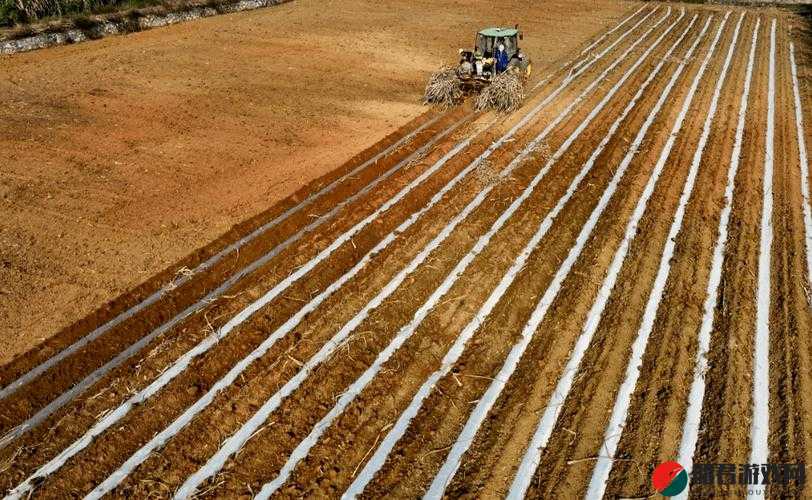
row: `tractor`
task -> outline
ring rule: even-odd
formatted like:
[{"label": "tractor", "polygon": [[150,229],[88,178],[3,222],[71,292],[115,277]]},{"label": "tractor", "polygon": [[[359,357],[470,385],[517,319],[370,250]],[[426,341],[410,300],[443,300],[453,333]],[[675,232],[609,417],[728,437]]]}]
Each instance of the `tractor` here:
[{"label": "tractor", "polygon": [[496,57],[499,45],[503,45],[508,59],[507,71],[516,72],[524,79],[529,78],[532,70],[532,64],[530,58],[519,48],[519,41],[523,39],[522,34],[517,25],[513,28],[503,28],[497,27],[484,29],[478,32],[473,50],[459,49],[460,59],[456,74],[464,91],[477,91],[490,84],[497,73]]}]

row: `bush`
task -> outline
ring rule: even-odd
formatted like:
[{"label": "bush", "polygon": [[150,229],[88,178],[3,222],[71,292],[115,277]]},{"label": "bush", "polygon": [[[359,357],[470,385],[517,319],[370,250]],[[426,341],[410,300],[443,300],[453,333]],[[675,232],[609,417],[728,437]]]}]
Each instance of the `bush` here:
[{"label": "bush", "polygon": [[19,10],[14,0],[0,0],[0,26],[4,27],[8,27],[26,22],[27,18],[23,12]]},{"label": "bush", "polygon": [[80,28],[90,28],[97,23],[86,16],[90,14],[108,12],[114,12],[124,7],[137,7],[160,2],[153,0],[0,0],[0,26],[9,27],[19,24],[29,23],[46,18],[75,17],[74,25]]},{"label": "bush", "polygon": [[80,29],[90,29],[97,25],[98,21],[89,16],[96,14],[114,13],[129,9],[136,9],[149,6],[161,5],[172,2],[172,0],[0,0],[0,27],[9,27],[19,24],[31,23],[48,18],[69,18],[73,26]]}]

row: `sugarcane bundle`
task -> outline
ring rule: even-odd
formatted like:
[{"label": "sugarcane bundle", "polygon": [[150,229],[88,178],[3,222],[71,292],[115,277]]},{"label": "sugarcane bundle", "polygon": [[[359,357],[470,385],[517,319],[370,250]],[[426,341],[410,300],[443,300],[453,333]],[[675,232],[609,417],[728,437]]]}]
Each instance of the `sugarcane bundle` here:
[{"label": "sugarcane bundle", "polygon": [[425,89],[424,102],[428,104],[433,104],[448,107],[458,102],[462,99],[463,93],[459,80],[454,69],[448,67],[444,67],[431,75]]},{"label": "sugarcane bundle", "polygon": [[489,86],[484,89],[477,98],[475,104],[476,110],[484,110],[493,109],[502,112],[507,112],[515,110],[520,106],[524,99],[524,86],[521,78],[518,73],[511,71],[507,71],[494,77]]}]

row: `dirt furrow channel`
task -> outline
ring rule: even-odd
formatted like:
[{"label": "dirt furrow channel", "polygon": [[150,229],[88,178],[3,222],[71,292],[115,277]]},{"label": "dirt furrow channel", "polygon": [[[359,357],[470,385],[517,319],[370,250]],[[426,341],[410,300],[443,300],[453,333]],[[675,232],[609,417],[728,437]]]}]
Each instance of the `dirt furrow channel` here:
[{"label": "dirt furrow channel", "polygon": [[[242,328],[199,359],[154,399],[124,418],[113,432],[103,436],[46,484],[45,494],[52,487],[66,491],[86,489],[104,477],[104,472],[120,462],[208,389],[212,383],[255,346],[305,301],[331,282],[404,218],[400,213],[387,213],[377,223],[337,251],[335,255],[318,267],[300,284],[294,285],[284,296],[272,303]],[[135,384],[123,378],[111,378],[99,386],[109,388],[99,397],[82,402],[81,408],[72,408],[68,419],[49,433],[45,446],[28,449],[29,444],[39,442],[45,434],[33,434],[13,468],[3,475],[4,486],[20,480],[24,474],[74,439],[91,424],[95,416],[107,410],[136,388],[131,385],[145,385],[173,359],[200,338],[207,320],[217,324],[234,313],[249,300],[257,296],[306,259],[305,244],[321,249],[347,226],[338,220],[309,241],[284,255],[285,269],[272,268],[239,291],[246,290],[231,302],[216,306],[183,326],[190,333],[179,342],[166,345],[150,358],[138,361],[139,375]],[[383,280],[391,276],[393,266],[382,263],[387,261],[402,262],[443,221],[481,186],[481,177],[489,177],[490,164],[449,194],[448,201],[442,203],[402,237],[403,243],[377,257],[382,262],[359,274],[357,284],[369,279]],[[306,337],[302,328],[274,347],[262,361],[245,373],[239,385],[287,362],[294,363],[286,353],[293,346],[312,346],[322,339]],[[488,143],[484,137],[406,199],[404,203],[412,212]],[[540,115],[536,123],[490,160],[495,165],[509,158],[525,141],[528,134],[538,130],[573,94],[601,70],[603,64],[597,64],[580,78],[571,91],[565,93]],[[322,305],[322,310],[341,314],[350,303],[346,291]],[[368,297],[374,287],[351,286],[353,299],[359,301]],[[230,428],[225,422],[219,422],[219,434],[211,436],[211,444],[218,443],[220,435],[226,434]],[[452,142],[448,141],[426,159],[424,164],[436,159]],[[234,401],[234,423],[247,410]],[[197,461],[208,449],[196,440]],[[390,193],[376,192],[377,200],[365,198],[364,202],[382,201]],[[130,364],[117,373],[123,375],[136,367]],[[86,466],[87,460],[94,462],[93,472]],[[223,401],[235,395],[226,391]],[[516,119],[510,117],[502,130]],[[620,45],[607,59],[620,50]]]},{"label": "dirt furrow channel", "polygon": [[[789,54],[789,32],[787,24],[780,21],[778,25],[776,53],[776,112],[774,190],[772,277],[772,300],[770,330],[770,462],[778,464],[807,463],[811,457],[812,433],[810,418],[812,412],[810,362],[810,336],[812,332],[812,313],[806,282],[805,231],[803,218],[797,133],[795,119],[793,86]],[[788,487],[777,484],[770,488],[771,498],[802,497],[811,489],[797,489],[794,480]]]},{"label": "dirt furrow channel", "polygon": [[697,334],[700,327],[714,249],[738,122],[738,111],[745,80],[752,36],[756,23],[756,16],[748,15],[742,25],[730,72],[721,91],[718,109],[700,165],[695,189],[687,208],[682,230],[678,236],[669,276],[642,362],[640,379],[633,394],[626,426],[616,454],[619,460],[615,462],[607,489],[608,497],[646,495],[649,491],[649,479],[652,467],[661,462],[677,458],[690,387],[693,379],[697,345]]},{"label": "dirt furrow channel", "polygon": [[699,437],[694,455],[694,463],[748,463],[750,447],[750,423],[752,416],[752,375],[755,326],[755,296],[759,249],[768,89],[770,38],[770,18],[762,15],[750,98],[739,170],[736,180],[722,275],[708,358],[709,368],[705,376],[706,391],[703,404]]},{"label": "dirt furrow channel", "polygon": [[[301,469],[294,474],[289,486],[292,490],[315,494],[340,489],[347,484],[367,451],[374,443],[388,423],[392,421],[408,401],[416,388],[435,367],[436,362],[460,330],[469,320],[500,275],[478,271],[470,273],[449,292],[449,302],[441,304],[429,317],[415,334],[387,365],[385,376],[379,376],[325,435],[323,443],[314,448],[313,454],[302,463]],[[599,120],[602,125],[592,130],[575,148],[572,155],[555,167],[570,172],[563,178],[554,180],[559,197],[574,174],[592,150],[608,125],[609,117],[626,103],[621,101],[612,105],[612,111],[607,111],[606,118]],[[523,237],[508,239],[510,247],[500,239],[480,257],[487,263],[495,260],[488,252],[500,255],[507,253],[504,249],[511,248],[514,255],[557,198],[551,197],[546,208],[523,225]],[[571,244],[572,236],[561,237],[561,231],[554,226],[548,243],[543,245],[547,266],[552,265]],[[327,481],[313,481],[329,461],[335,462],[335,447],[348,464],[336,468]],[[264,439],[260,434],[257,449],[262,449],[262,458],[270,460],[269,443],[274,437]],[[579,228],[576,220],[563,225],[571,233]],[[411,452],[402,452],[398,447],[397,456],[413,457]],[[367,354],[370,363],[379,347]],[[403,442],[411,441],[411,430]],[[274,460],[279,461],[284,454],[280,452]],[[502,273],[509,262],[502,262]],[[404,490],[403,494],[412,494],[414,490]],[[475,339],[474,343],[477,347],[481,342]],[[404,488],[415,487],[405,483]],[[377,491],[377,486],[372,484],[373,491]],[[433,399],[426,407],[434,405]],[[302,418],[309,413],[302,411]],[[320,411],[329,410],[329,405]]]},{"label": "dirt furrow channel", "polygon": [[[129,346],[165,323],[212,291],[231,276],[295,234],[320,215],[325,213],[342,200],[352,195],[416,151],[435,134],[441,133],[463,118],[465,112],[460,110],[437,122],[399,150],[384,158],[352,179],[339,186],[331,193],[246,245],[208,270],[193,277],[191,281],[170,292],[158,303],[122,323],[98,339],[43,374],[3,401],[4,412],[0,434],[17,425]],[[352,204],[338,215],[343,225],[350,226],[367,215],[376,206],[362,203]],[[379,189],[384,192],[389,192],[420,173],[419,169],[402,168]],[[255,272],[267,273],[269,268],[278,267],[285,261],[278,260],[287,256],[283,253]],[[303,254],[312,253],[316,247],[308,243],[306,234],[298,251]],[[240,283],[224,293],[226,300],[239,287]],[[161,335],[166,338],[178,333],[175,329]],[[251,281],[247,275],[243,280]]]}]

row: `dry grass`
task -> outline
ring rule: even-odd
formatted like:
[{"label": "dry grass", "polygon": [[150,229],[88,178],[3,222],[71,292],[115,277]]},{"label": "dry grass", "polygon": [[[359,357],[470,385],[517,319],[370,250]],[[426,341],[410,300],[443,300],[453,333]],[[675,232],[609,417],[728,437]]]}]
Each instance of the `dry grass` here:
[{"label": "dry grass", "polygon": [[490,85],[484,89],[477,98],[475,105],[477,110],[484,110],[493,109],[502,112],[510,112],[520,107],[524,99],[524,86],[521,78],[516,72],[505,72],[494,77]]},{"label": "dry grass", "polygon": [[425,104],[432,104],[444,107],[449,107],[457,103],[462,99],[463,93],[459,80],[454,69],[449,67],[444,67],[431,75],[425,89],[424,100]]},{"label": "dry grass", "polygon": [[52,17],[59,18],[65,16],[77,16],[78,22],[82,22],[80,14],[88,14],[94,12],[101,11],[118,4],[134,7],[141,6],[144,2],[137,0],[132,1],[126,0],[5,0],[6,8],[0,10],[0,25],[8,26],[17,23],[24,23]]}]

